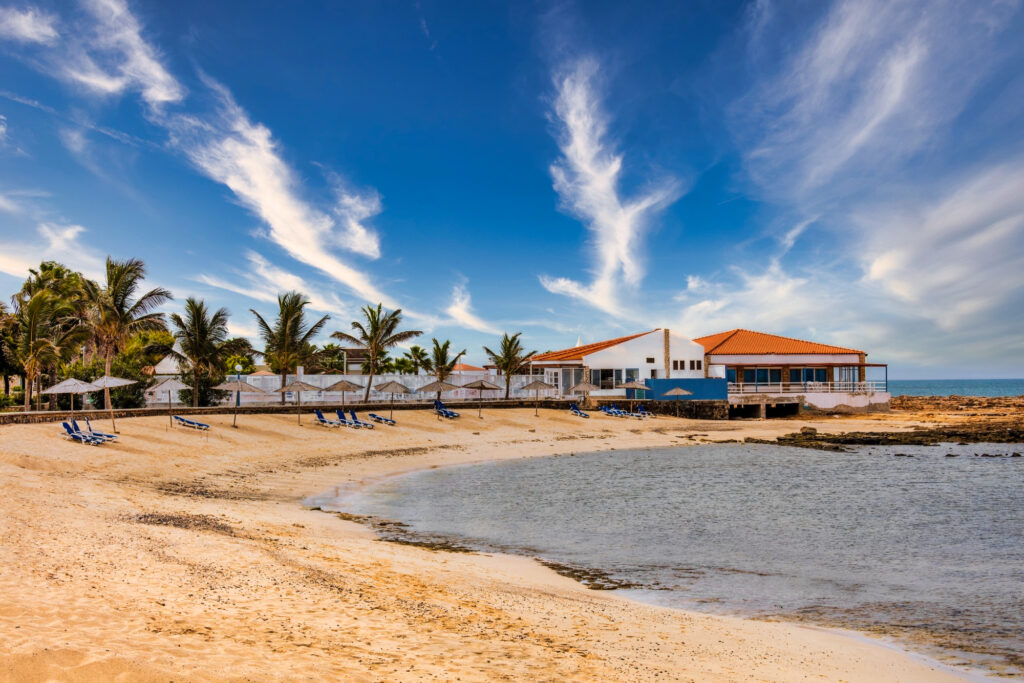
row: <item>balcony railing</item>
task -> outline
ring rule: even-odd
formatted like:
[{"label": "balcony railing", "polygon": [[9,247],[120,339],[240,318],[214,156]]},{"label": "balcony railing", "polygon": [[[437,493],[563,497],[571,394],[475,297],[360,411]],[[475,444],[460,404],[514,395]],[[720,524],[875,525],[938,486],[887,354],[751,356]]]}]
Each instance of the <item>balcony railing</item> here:
[{"label": "balcony railing", "polygon": [[870,381],[838,382],[785,382],[763,383],[728,383],[728,390],[730,394],[772,393],[800,394],[813,393],[879,393],[888,391],[887,382],[882,380],[868,380]]}]

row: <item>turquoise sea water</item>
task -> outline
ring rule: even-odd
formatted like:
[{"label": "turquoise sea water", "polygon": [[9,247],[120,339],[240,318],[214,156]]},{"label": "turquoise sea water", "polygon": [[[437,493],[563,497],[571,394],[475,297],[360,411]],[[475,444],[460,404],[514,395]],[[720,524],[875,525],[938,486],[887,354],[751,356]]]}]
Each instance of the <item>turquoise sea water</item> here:
[{"label": "turquoise sea water", "polygon": [[986,397],[1015,396],[1024,395],[1024,379],[949,379],[947,380],[889,380],[888,384],[890,392],[893,396],[903,395],[910,396],[944,396],[953,395]]},{"label": "turquoise sea water", "polygon": [[603,572],[612,581],[631,584],[628,595],[665,605],[758,617],[803,620],[888,635],[944,659],[1015,676],[1024,676],[1024,456],[1023,444],[862,447],[846,454],[774,446],[720,445],[580,454],[427,470],[391,478],[325,503],[324,507],[404,522],[413,538],[441,538],[477,549],[525,554],[572,567]]}]

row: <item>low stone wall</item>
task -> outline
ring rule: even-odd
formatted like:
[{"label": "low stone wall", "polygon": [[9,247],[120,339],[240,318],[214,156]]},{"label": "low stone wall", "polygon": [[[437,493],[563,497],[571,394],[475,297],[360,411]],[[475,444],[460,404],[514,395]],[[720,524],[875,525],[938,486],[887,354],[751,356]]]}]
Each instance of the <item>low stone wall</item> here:
[{"label": "low stone wall", "polygon": [[[312,403],[299,406],[292,404],[285,405],[241,406],[236,409],[232,406],[221,406],[198,408],[176,406],[169,409],[156,407],[132,409],[117,409],[113,411],[115,419],[145,416],[162,416],[175,415],[192,416],[215,415],[250,415],[262,414],[311,415],[315,409],[321,409],[328,417],[333,416],[334,411],[343,407],[341,403],[320,404]],[[43,411],[0,413],[0,424],[58,423],[73,418],[81,419],[86,415],[92,420],[110,419],[110,412],[105,410],[78,410],[74,411]],[[534,407],[535,401],[521,399],[498,400],[484,400],[481,407],[485,410]],[[365,416],[366,411],[384,414],[391,409],[391,404],[382,402],[360,403],[345,402],[344,409],[353,409]],[[480,404],[473,400],[443,401],[447,407],[466,413],[476,409]],[[413,410],[432,410],[432,402],[395,402],[394,411]],[[568,410],[569,400],[543,400],[539,402],[540,409]]]},{"label": "low stone wall", "polygon": [[677,415],[684,418],[714,420],[729,420],[729,404],[727,400],[650,400],[643,403],[645,409],[653,413],[673,416]]}]

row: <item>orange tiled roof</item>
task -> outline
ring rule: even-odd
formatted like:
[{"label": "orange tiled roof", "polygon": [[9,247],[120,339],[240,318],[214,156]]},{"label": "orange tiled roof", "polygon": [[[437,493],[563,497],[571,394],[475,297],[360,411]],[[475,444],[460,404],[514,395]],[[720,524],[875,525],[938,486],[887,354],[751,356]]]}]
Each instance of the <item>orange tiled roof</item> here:
[{"label": "orange tiled roof", "polygon": [[706,354],[733,355],[788,354],[862,354],[860,350],[841,347],[742,329],[735,329],[695,339],[694,341],[704,346]]},{"label": "orange tiled roof", "polygon": [[453,366],[453,371],[482,371],[485,369],[483,368],[463,363],[459,363]]},{"label": "orange tiled roof", "polygon": [[583,357],[649,334],[657,330],[652,330],[644,332],[613,339],[561,350],[538,354],[531,358],[535,361],[581,361]]}]

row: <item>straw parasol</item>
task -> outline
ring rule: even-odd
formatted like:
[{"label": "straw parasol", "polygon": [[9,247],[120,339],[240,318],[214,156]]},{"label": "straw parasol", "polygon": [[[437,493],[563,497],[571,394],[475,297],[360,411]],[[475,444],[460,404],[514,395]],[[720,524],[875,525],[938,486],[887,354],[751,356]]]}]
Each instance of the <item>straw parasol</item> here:
[{"label": "straw parasol", "polygon": [[[436,393],[438,394],[458,389],[459,387],[444,381],[437,380],[415,390],[418,392],[425,393]],[[438,419],[441,420],[441,414],[438,412]]]},{"label": "straw parasol", "polygon": [[482,418],[482,392],[485,390],[491,391],[496,390],[500,390],[503,388],[486,380],[481,379],[463,385],[462,388],[469,389],[474,389],[478,390],[478,418]]},{"label": "straw parasol", "polygon": [[[309,384],[302,381],[297,380],[286,386],[276,390],[277,393],[296,392],[297,405],[301,408],[301,392],[304,391],[321,391],[321,388]],[[298,412],[298,424],[301,425],[301,409]]]},{"label": "straw parasol", "polygon": [[579,391],[584,393],[584,405],[587,405],[589,392],[600,390],[600,387],[592,383],[585,381],[583,381],[570,388],[570,394]]},{"label": "straw parasol", "polygon": [[539,391],[542,390],[556,389],[556,386],[539,380],[535,380],[520,388],[527,391],[533,390],[535,393],[535,417],[539,415]]},{"label": "straw parasol", "polygon": [[214,387],[215,390],[236,392],[236,400],[234,403],[233,428],[237,428],[237,407],[240,402],[238,399],[241,393],[267,394],[268,392],[260,388],[240,380],[228,381]]},{"label": "straw parasol", "polygon": [[[131,385],[137,383],[137,381],[114,377],[107,375],[93,381],[92,384],[99,389],[103,389],[114,388]],[[112,431],[117,434],[116,424],[114,418],[112,400],[108,406],[110,413],[110,417],[112,424]]]},{"label": "straw parasol", "polygon": [[72,378],[69,378],[51,387],[42,391],[43,394],[71,394],[71,412],[74,413],[74,395],[77,394],[87,393],[98,390],[100,388],[88,382]]},{"label": "straw parasol", "polygon": [[[645,384],[635,380],[618,385],[618,388],[630,389],[638,391],[646,391],[650,388]],[[630,413],[633,409],[633,401],[631,398],[630,403]]]},{"label": "straw parasol", "polygon": [[343,412],[345,408],[345,393],[351,391],[357,391],[364,388],[363,386],[347,380],[341,380],[324,389],[325,392],[341,391],[343,395]]},{"label": "straw parasol", "polygon": [[[663,394],[665,396],[679,397],[682,396],[692,395],[693,393],[680,387],[675,387],[670,389]],[[676,411],[677,418],[679,414],[678,404],[677,402]]]},{"label": "straw parasol", "polygon": [[173,426],[173,418],[170,413],[171,407],[171,397],[172,393],[193,388],[186,385],[176,378],[172,377],[165,380],[147,390],[147,393],[153,393],[153,394],[165,392],[167,393],[168,408],[169,412],[168,417],[170,426]]},{"label": "straw parasol", "polygon": [[394,394],[399,393],[405,394],[412,393],[411,389],[404,385],[395,381],[389,381],[374,387],[375,391],[391,394],[391,405],[389,419],[393,419]]}]

